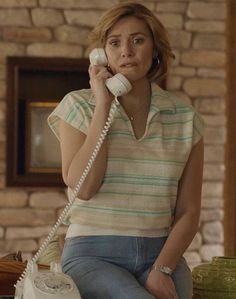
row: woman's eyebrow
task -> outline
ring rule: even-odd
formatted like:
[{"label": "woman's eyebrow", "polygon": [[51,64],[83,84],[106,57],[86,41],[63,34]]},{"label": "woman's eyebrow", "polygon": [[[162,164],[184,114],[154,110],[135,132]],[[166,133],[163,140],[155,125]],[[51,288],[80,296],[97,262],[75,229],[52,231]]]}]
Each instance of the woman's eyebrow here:
[{"label": "woman's eyebrow", "polygon": [[[121,36],[121,34],[112,34],[108,36],[107,39],[113,38],[117,38]],[[147,35],[143,32],[136,32],[129,34],[130,36],[141,35]]]}]

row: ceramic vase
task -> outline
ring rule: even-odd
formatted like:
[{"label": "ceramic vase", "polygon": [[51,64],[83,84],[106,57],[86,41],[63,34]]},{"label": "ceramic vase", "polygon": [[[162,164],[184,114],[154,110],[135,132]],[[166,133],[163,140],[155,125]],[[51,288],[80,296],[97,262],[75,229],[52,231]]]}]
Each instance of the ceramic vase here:
[{"label": "ceramic vase", "polygon": [[203,264],[193,268],[192,272],[194,292],[193,299],[236,299],[236,257],[231,257],[221,256],[223,257],[217,256],[219,257],[213,257],[211,263]]}]

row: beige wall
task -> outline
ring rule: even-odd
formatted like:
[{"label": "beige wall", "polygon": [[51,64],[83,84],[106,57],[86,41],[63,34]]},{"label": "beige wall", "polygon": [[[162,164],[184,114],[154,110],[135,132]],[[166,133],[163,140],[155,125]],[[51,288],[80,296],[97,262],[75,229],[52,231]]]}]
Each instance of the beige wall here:
[{"label": "beige wall", "polygon": [[[204,118],[208,126],[206,130],[205,141],[205,158],[201,221],[199,231],[185,255],[192,266],[204,261],[210,260],[212,256],[223,254],[223,212],[224,151],[226,122],[225,117],[225,71],[226,51],[225,47],[226,9],[226,4],[224,0],[161,0],[153,1],[141,1],[150,8],[160,19],[168,29],[176,58],[167,82],[167,88],[195,106]],[[86,56],[86,36],[101,14],[105,9],[120,1],[114,0],[0,0],[0,7],[0,255],[22,249],[25,258],[29,257],[32,251],[37,250],[39,244],[46,235],[50,227],[55,222],[59,212],[66,202],[64,190],[33,188],[6,188],[5,183],[5,146],[6,138],[5,134],[6,84],[6,56],[12,56],[69,57],[78,58]]]}]

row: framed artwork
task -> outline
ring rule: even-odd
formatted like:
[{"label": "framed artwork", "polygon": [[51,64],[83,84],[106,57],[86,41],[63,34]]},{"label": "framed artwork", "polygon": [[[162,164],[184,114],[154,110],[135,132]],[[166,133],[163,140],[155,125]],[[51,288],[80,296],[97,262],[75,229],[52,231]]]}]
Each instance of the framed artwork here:
[{"label": "framed artwork", "polygon": [[27,122],[26,127],[28,131],[26,134],[28,137],[26,141],[26,159],[26,173],[61,173],[61,159],[59,143],[57,139],[49,127],[47,120],[48,117],[58,103],[54,101],[50,102],[27,101]]}]

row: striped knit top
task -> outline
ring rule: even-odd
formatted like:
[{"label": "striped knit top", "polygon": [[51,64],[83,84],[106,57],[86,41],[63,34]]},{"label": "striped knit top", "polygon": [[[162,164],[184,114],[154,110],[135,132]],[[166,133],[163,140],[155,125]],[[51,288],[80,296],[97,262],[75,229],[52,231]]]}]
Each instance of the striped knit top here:
[{"label": "striped knit top", "polygon": [[[161,89],[156,84],[152,84],[152,98],[145,133],[139,140],[135,137],[130,120],[121,106],[116,111],[114,120],[107,137],[108,146],[107,169],[101,187],[95,196],[88,201],[84,201],[77,198],[69,214],[67,221],[70,225],[69,235],[122,235],[155,237],[167,235],[173,219],[178,189],[178,184],[192,148],[203,136],[204,124],[202,119],[192,106],[180,100],[170,93]],[[60,118],[73,127],[87,134],[95,106],[95,102],[90,89],[85,89],[77,91],[73,91],[66,95],[48,118],[49,125],[60,140],[59,127]],[[68,195],[72,196],[72,192],[68,189]]]}]

